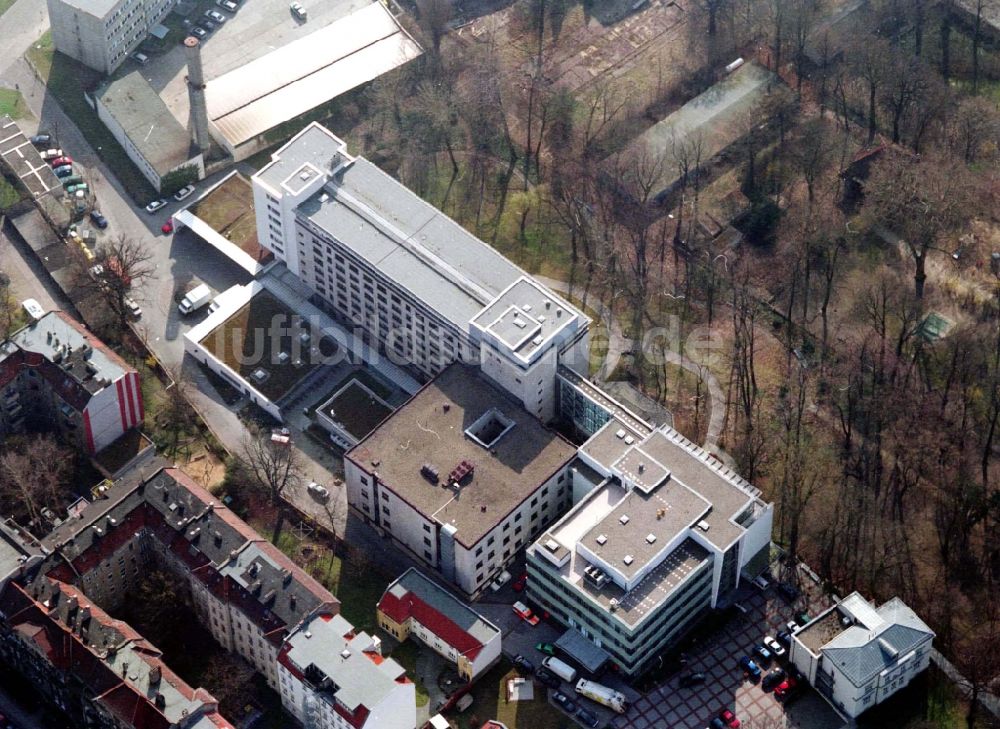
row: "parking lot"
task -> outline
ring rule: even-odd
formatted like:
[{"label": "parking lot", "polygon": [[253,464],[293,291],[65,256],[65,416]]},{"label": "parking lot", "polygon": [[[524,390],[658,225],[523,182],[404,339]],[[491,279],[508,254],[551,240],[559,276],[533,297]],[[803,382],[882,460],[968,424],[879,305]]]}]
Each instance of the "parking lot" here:
[{"label": "parking lot", "polygon": [[[625,693],[631,704],[627,714],[619,716],[608,709],[577,695],[572,685],[564,682],[559,690],[600,717],[601,725],[624,729],[704,729],[712,719],[725,709],[730,709],[743,724],[771,729],[838,729],[845,724],[819,695],[808,688],[790,704],[782,705],[757,682],[748,681],[738,663],[741,657],[749,655],[766,635],[774,636],[801,611],[816,615],[831,604],[818,588],[809,590],[792,606],[780,597],[773,585],[762,591],[755,586],[743,585],[737,601],[747,612],[732,611],[732,617],[689,649],[687,661],[682,671],[675,673],[644,694],[627,685],[614,673],[608,672],[597,678],[599,682]],[[519,619],[509,606],[523,595],[514,592],[509,582],[502,590],[485,594],[476,608],[503,630],[503,650],[508,659],[520,654],[529,659],[537,669],[545,656],[534,647],[539,642],[554,643],[563,632],[559,626],[544,620],[534,627]],[[678,687],[679,674],[704,673],[707,678],[703,684],[689,688]],[[764,668],[764,674],[779,663]],[[513,566],[510,572],[520,574]]]},{"label": "parking lot", "polygon": [[[738,602],[747,610],[745,615],[738,613],[722,627],[691,649],[683,673],[705,673],[705,684],[686,689],[678,687],[677,676],[672,676],[634,703],[628,715],[615,719],[613,726],[623,729],[657,729],[664,726],[673,729],[703,729],[722,711],[729,708],[744,725],[752,720],[769,729],[837,729],[845,724],[818,694],[809,689],[788,706],[782,706],[771,693],[762,690],[759,682],[746,680],[738,662],[742,656],[750,654],[766,635],[775,636],[798,611],[784,601],[772,586],[763,591],[755,587],[743,587]],[[805,612],[815,616],[831,602],[818,596],[803,598]]]}]

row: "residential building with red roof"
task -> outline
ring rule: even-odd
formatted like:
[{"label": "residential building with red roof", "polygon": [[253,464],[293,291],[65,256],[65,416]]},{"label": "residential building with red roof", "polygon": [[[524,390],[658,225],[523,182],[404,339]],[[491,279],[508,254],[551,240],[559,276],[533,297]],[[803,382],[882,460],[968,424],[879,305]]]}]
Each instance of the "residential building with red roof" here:
[{"label": "residential building with red roof", "polygon": [[79,444],[88,454],[94,454],[109,445],[130,429],[141,426],[144,416],[143,397],[138,373],[82,325],[62,311],[52,311],[15,333],[0,345],[0,434],[22,431],[28,423],[54,431]]},{"label": "residential building with red roof", "polygon": [[[124,605],[150,570],[164,570],[183,580],[197,618],[221,646],[245,659],[279,692],[279,657],[288,654],[288,640],[316,616],[338,616],[339,600],[178,468],[173,467],[131,471],[40,541],[40,551],[47,555],[32,573],[15,575],[0,592],[0,658],[29,677],[48,676],[36,683],[55,703],[86,726],[146,729],[164,727],[211,729],[212,725],[193,722],[194,715],[216,713],[216,701],[203,689],[190,689],[159,662],[160,652],[126,624],[109,617]],[[378,708],[377,699],[361,693],[351,716],[353,727],[384,726],[365,722]],[[315,661],[317,669],[334,676],[343,660],[334,653]],[[406,729],[415,726],[415,696],[410,688],[409,710],[413,717]],[[406,676],[399,664],[391,663],[382,671]],[[152,676],[165,683],[160,691],[151,689]],[[173,719],[166,709],[180,706]],[[220,717],[215,727],[231,726]],[[300,706],[285,704],[293,715]]]},{"label": "residential building with red roof", "polygon": [[454,664],[462,677],[471,682],[487,671],[499,660],[501,653],[501,632],[499,628],[475,611],[452,593],[423,575],[414,568],[410,569],[387,587],[378,605],[377,616],[379,627],[400,641],[414,637]]}]

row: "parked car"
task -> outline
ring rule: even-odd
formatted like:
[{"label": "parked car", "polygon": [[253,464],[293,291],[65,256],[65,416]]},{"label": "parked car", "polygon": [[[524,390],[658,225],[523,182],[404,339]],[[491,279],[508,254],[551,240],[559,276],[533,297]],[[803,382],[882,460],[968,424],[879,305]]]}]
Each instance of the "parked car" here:
[{"label": "parked car", "polygon": [[53,168],[69,164],[72,164],[73,161],[71,157],[67,156],[63,156],[54,159],[49,162]]},{"label": "parked car", "polygon": [[205,17],[209,19],[217,25],[222,25],[225,21],[227,17],[223,15],[215,10],[209,10],[204,13]]},{"label": "parked car", "polygon": [[729,729],[737,729],[742,725],[739,719],[735,717],[734,713],[730,710],[726,709],[718,716]]},{"label": "parked car", "polygon": [[206,32],[208,34],[214,31],[217,27],[216,23],[207,18],[203,18],[200,23],[200,24]]},{"label": "parked car", "polygon": [[150,214],[154,213],[167,205],[167,201],[163,199],[158,199],[151,202],[145,207],[145,211]]},{"label": "parked car", "polygon": [[308,492],[322,499],[328,498],[330,494],[327,488],[312,480],[307,487]]},{"label": "parked car", "polygon": [[130,297],[126,296],[122,299],[131,318],[138,319],[142,316],[142,308]]},{"label": "parked car", "polygon": [[71,165],[66,165],[54,169],[55,176],[62,178],[69,177],[73,175],[73,170]]},{"label": "parked car", "polygon": [[585,726],[594,729],[599,726],[599,717],[595,714],[585,708],[580,708],[576,714],[576,719]]},{"label": "parked car", "polygon": [[30,298],[22,301],[22,306],[27,314],[35,320],[41,319],[45,315],[45,311],[38,301]]},{"label": "parked car", "polygon": [[786,652],[785,648],[774,638],[769,636],[764,636],[763,643],[772,654],[777,658],[781,658],[785,656]]},{"label": "parked car", "polygon": [[132,54],[132,58],[138,65],[143,66],[147,65],[150,59],[145,53],[137,52]]},{"label": "parked car", "polygon": [[50,161],[59,157],[62,157],[64,154],[63,150],[59,148],[52,148],[39,153],[43,160]]},{"label": "parked car", "polygon": [[787,648],[791,643],[791,633],[787,630],[783,630],[778,632],[776,636],[776,640]]},{"label": "parked car", "polygon": [[522,592],[526,587],[526,583],[528,578],[527,573],[523,573],[514,581],[512,585],[512,589],[516,592]]},{"label": "parked car", "polygon": [[794,620],[786,622],[786,628],[789,634],[793,634],[800,629],[800,624]]},{"label": "parked car", "polygon": [[189,184],[182,188],[173,195],[174,199],[179,202],[182,201],[191,195],[195,190],[195,186]]},{"label": "parked car", "polygon": [[512,605],[513,612],[523,620],[533,626],[537,626],[540,621],[539,617],[533,614],[530,608],[522,602],[518,601]]},{"label": "parked car", "polygon": [[545,642],[540,642],[535,645],[536,650],[545,654],[549,656],[554,656],[556,652],[553,644]]},{"label": "parked car", "polygon": [[780,668],[775,668],[764,677],[761,682],[761,687],[765,692],[770,691],[783,682],[786,678],[786,674],[784,670]]},{"label": "parked car", "polygon": [[235,13],[238,9],[237,3],[232,0],[217,0],[216,3],[218,6],[230,12]]},{"label": "parked car", "polygon": [[772,660],[772,653],[763,645],[757,645],[753,650],[753,655],[761,666],[765,667],[769,666]]},{"label": "parked car", "polygon": [[739,661],[739,667],[755,682],[760,679],[762,671],[760,667],[748,656],[744,655]]},{"label": "parked car", "polygon": [[68,188],[70,186],[82,183],[84,179],[79,175],[75,174],[68,177],[61,177],[61,181],[64,187]]},{"label": "parked car", "polygon": [[504,570],[490,585],[492,591],[498,591],[512,578],[508,571]]},{"label": "parked car", "polygon": [[46,146],[52,142],[52,138],[50,134],[46,133],[40,133],[30,137],[29,140],[33,145],[38,146]]},{"label": "parked car", "polygon": [[533,673],[535,669],[534,665],[531,661],[520,654],[516,654],[513,659],[513,665],[521,671],[525,673]]},{"label": "parked car", "polygon": [[767,590],[770,585],[770,583],[764,575],[759,575],[753,580],[753,584],[763,591]]},{"label": "parked car", "polygon": [[801,684],[793,677],[788,677],[774,689],[774,695],[776,700],[783,703],[788,703],[796,697],[801,691]]},{"label": "parked car", "polygon": [[89,191],[89,186],[85,183],[82,182],[77,184],[69,186],[65,188],[68,194],[75,194],[81,192],[85,193]]},{"label": "parked car", "polygon": [[552,695],[553,702],[567,713],[572,715],[576,711],[577,707],[576,703],[567,695],[558,691]]},{"label": "parked car", "polygon": [[800,596],[800,591],[794,586],[780,581],[777,586],[778,593],[787,603],[794,603]]},{"label": "parked car", "polygon": [[678,681],[678,686],[681,688],[688,688],[705,683],[706,679],[706,674],[699,672],[686,674],[681,675]]},{"label": "parked car", "polygon": [[291,2],[289,6],[291,12],[299,19],[304,21],[307,20],[307,12],[305,8],[298,2]]},{"label": "parked car", "polygon": [[95,209],[90,212],[89,216],[92,222],[100,229],[106,229],[108,226],[108,222],[105,216],[97,209]]},{"label": "parked car", "polygon": [[194,25],[190,30],[190,34],[200,39],[204,38],[208,35],[208,31],[204,28],[199,25]]},{"label": "parked car", "polygon": [[174,230],[174,225],[172,219],[168,219],[161,227],[161,232],[164,234],[171,234]]},{"label": "parked car", "polygon": [[561,685],[561,679],[544,667],[540,667],[535,673],[536,680],[549,688],[559,688]]},{"label": "parked car", "polygon": [[726,729],[726,724],[719,716],[715,716],[710,722],[709,727],[711,729]]}]

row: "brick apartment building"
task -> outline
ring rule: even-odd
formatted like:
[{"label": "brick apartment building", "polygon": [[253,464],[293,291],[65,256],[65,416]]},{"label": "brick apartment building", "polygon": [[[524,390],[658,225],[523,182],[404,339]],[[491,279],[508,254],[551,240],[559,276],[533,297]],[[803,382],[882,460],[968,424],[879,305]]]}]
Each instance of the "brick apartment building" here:
[{"label": "brick apartment building", "polygon": [[0,435],[21,431],[28,425],[58,433],[91,455],[100,451],[130,429],[141,426],[144,416],[142,392],[138,373],[80,324],[62,311],[52,311],[18,331],[0,346]]},{"label": "brick apartment building", "polygon": [[[188,687],[159,662],[159,651],[123,623],[110,617],[129,597],[146,571],[159,568],[180,577],[198,618],[220,645],[246,659],[281,696],[284,707],[309,727],[395,727],[409,729],[415,726],[415,694],[401,667],[380,655],[377,641],[369,641],[350,667],[337,653],[315,659],[324,681],[315,680],[316,673],[279,679],[279,657],[304,622],[337,619],[343,638],[355,631],[338,616],[339,601],[181,471],[167,468],[146,477],[131,474],[41,541],[49,554],[34,576],[10,581],[0,594],[0,658],[29,677],[38,676],[38,688],[85,727],[211,727],[194,720],[201,715],[218,727],[228,727],[207,691]],[[358,690],[341,694],[360,664],[384,666]],[[369,718],[390,713],[401,718],[394,724],[369,724]],[[319,709],[304,713],[303,701]]]}]

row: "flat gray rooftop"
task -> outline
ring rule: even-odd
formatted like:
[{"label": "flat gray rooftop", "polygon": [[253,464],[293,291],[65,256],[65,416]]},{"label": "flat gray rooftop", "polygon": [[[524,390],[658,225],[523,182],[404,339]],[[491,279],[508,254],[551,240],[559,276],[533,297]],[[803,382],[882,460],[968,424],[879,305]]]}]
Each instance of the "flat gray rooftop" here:
[{"label": "flat gray rooftop", "polygon": [[617,419],[612,419],[599,430],[581,446],[580,451],[595,461],[606,470],[610,470],[613,465],[633,446],[649,435],[649,430],[634,430],[623,422]]},{"label": "flat gray rooftop", "polygon": [[0,523],[0,582],[17,572],[22,563],[32,554],[41,554],[38,550],[33,549],[22,543],[15,533],[9,531],[4,525]]},{"label": "flat gray rooftop", "polygon": [[713,506],[706,500],[679,483],[669,482],[648,495],[636,489],[630,490],[622,501],[584,536],[580,543],[630,580],[664,550],[668,543],[697,522]]},{"label": "flat gray rooftop", "polygon": [[334,238],[387,277],[410,292],[414,297],[465,332],[469,323],[483,308],[524,273],[492,248],[368,161],[358,158],[319,193],[299,208],[300,214]]},{"label": "flat gray rooftop", "polygon": [[686,579],[705,565],[711,564],[711,554],[692,539],[686,539],[632,589],[627,593],[611,580],[599,588],[582,576],[586,560],[576,553],[565,575],[574,587],[594,600],[606,610],[611,610],[612,600],[616,600],[615,616],[633,629],[659,607]]},{"label": "flat gray rooftop", "polygon": [[397,679],[405,674],[404,669],[393,659],[375,660],[363,651],[372,643],[372,638],[364,632],[355,633],[352,625],[339,615],[322,614],[304,622],[288,639],[288,658],[303,671],[312,664],[330,678],[335,686],[326,692],[331,704],[335,698],[353,712],[359,706],[373,708],[398,686]]},{"label": "flat gray rooftop", "polygon": [[[575,456],[575,448],[561,436],[548,429],[504,391],[490,382],[477,368],[457,363],[450,365],[346,456],[370,473],[377,466],[379,480],[427,518],[457,528],[456,539],[467,548],[473,545]],[[493,408],[512,421],[513,425],[492,447],[492,452],[465,435],[464,430]],[[457,489],[447,485],[447,474],[464,460],[475,464],[474,474]],[[424,462],[434,465],[441,473],[441,482],[434,486],[419,473]]]},{"label": "flat gray rooftop", "polygon": [[566,328],[579,320],[580,316],[575,309],[533,280],[525,277],[518,280],[473,319],[475,325],[489,332],[524,359],[529,359],[533,353]]},{"label": "flat gray rooftop", "polygon": [[103,87],[98,93],[98,99],[122,127],[127,136],[153,168],[161,175],[188,161],[193,155],[191,135],[173,116],[161,98],[140,71],[134,71]]},{"label": "flat gray rooftop", "polygon": [[678,482],[705,499],[711,506],[711,511],[703,517],[709,527],[702,535],[719,549],[724,550],[742,534],[743,528],[730,520],[748,512],[756,498],[756,490],[748,483],[675,431],[656,430],[642,445],[642,450],[670,470],[668,485]]}]

